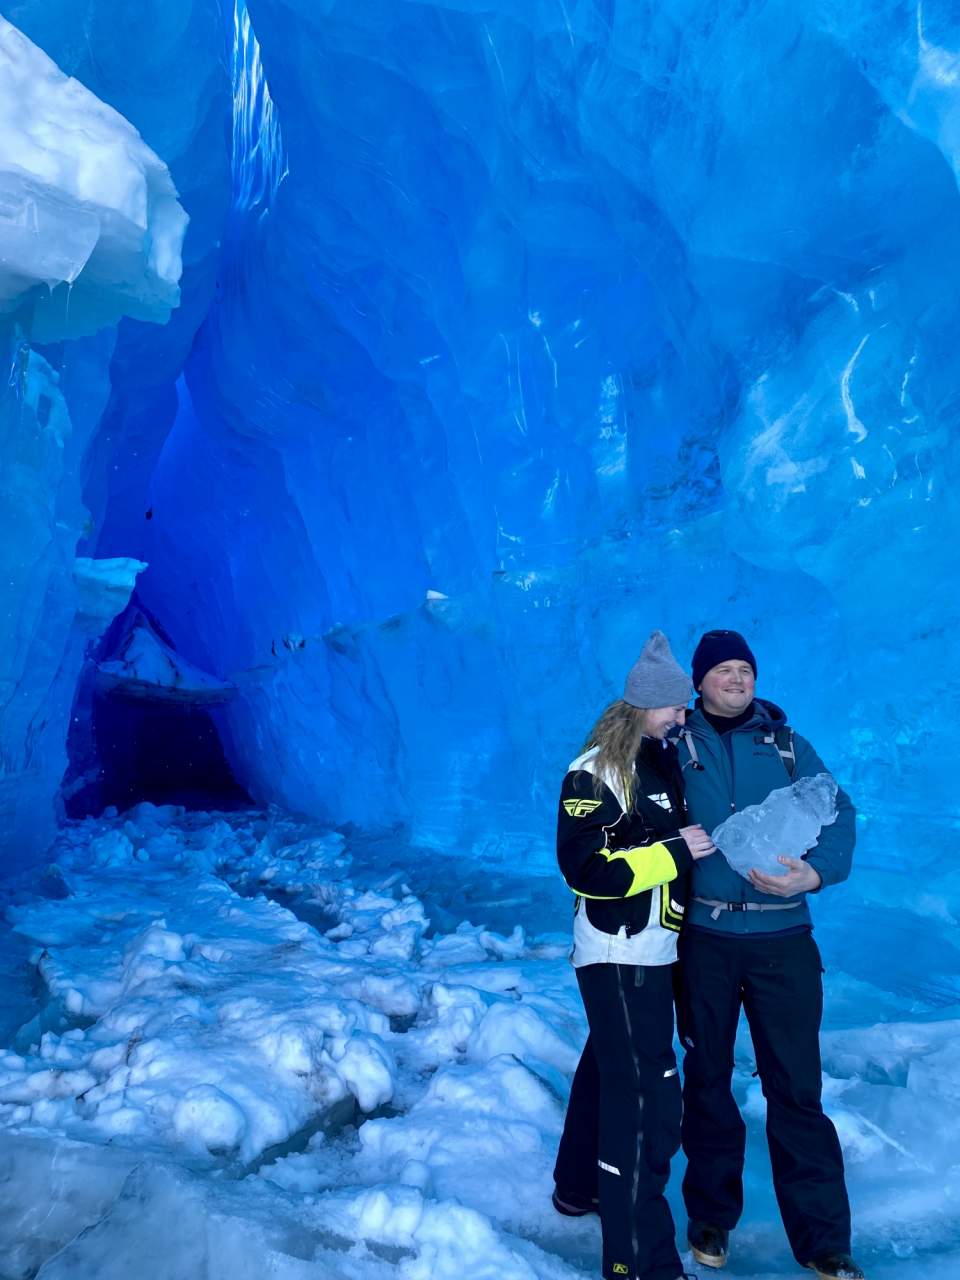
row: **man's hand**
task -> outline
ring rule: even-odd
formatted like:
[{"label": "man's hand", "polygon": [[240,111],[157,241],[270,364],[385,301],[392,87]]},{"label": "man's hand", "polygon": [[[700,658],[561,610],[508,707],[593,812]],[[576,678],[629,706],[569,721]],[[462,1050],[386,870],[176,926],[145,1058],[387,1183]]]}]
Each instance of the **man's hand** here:
[{"label": "man's hand", "polygon": [[679,834],[683,837],[692,856],[696,860],[706,857],[715,852],[716,847],[710,835],[698,823],[679,829]]},{"label": "man's hand", "polygon": [[764,893],[777,896],[788,897],[799,893],[810,892],[820,888],[821,878],[818,872],[806,861],[782,855],[777,860],[789,869],[783,875],[773,875],[765,874],[754,868],[749,872],[749,879],[754,888]]}]

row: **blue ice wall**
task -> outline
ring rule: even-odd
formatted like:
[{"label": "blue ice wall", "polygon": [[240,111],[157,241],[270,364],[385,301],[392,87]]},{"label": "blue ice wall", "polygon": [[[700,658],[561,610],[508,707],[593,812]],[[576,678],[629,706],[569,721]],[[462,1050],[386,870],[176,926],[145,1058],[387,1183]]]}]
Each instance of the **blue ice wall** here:
[{"label": "blue ice wall", "polygon": [[[95,522],[84,553],[146,561],[137,594],[190,661],[237,684],[240,694],[215,715],[233,768],[255,799],[366,827],[406,823],[417,840],[478,855],[548,861],[557,779],[652,627],[663,626],[684,657],[706,625],[745,629],[761,658],[761,692],[781,702],[850,786],[864,811],[861,896],[883,898],[909,847],[915,878],[931,871],[945,822],[956,826],[957,748],[946,727],[959,698],[951,645],[958,619],[954,351],[958,336],[960,27],[952,4],[713,4],[525,0],[446,3],[249,0],[252,29],[235,44],[231,130],[210,45],[187,34],[213,7],[166,5],[155,14],[178,71],[151,97],[134,77],[103,85],[170,165],[191,215],[182,309],[166,329],[122,323],[105,406],[90,433],[83,495]],[[72,18],[29,6],[54,57],[69,56]],[[117,59],[153,56],[152,45],[119,28],[104,38]],[[207,110],[170,109],[167,95],[194,95]],[[232,195],[227,208],[224,168],[232,151]],[[231,40],[233,10],[217,18]]]},{"label": "blue ice wall", "polygon": [[[136,130],[170,170],[190,221],[183,245],[178,307],[148,321],[123,319],[80,338],[69,336],[82,325],[84,275],[75,287],[34,288],[0,311],[0,346],[5,364],[0,393],[0,556],[4,606],[0,620],[0,819],[6,872],[42,855],[61,808],[57,793],[67,765],[67,727],[85,651],[125,603],[137,578],[132,566],[112,581],[87,563],[108,531],[116,505],[143,515],[153,465],[176,410],[175,382],[215,289],[217,247],[230,205],[230,130],[232,98],[227,55],[230,43],[219,7],[205,2],[120,6],[100,0],[11,0],[3,15],[19,32]],[[2,169],[21,132],[47,127],[85,173],[91,190],[117,187],[117,157],[82,153],[82,115],[76,105],[59,121],[53,98],[20,104],[6,128]],[[5,203],[0,242],[44,206],[44,196],[28,194],[22,204]],[[117,557],[135,560],[137,537],[127,536]],[[62,324],[42,320],[59,303]],[[148,222],[143,252],[159,229]]]},{"label": "blue ice wall", "polygon": [[[225,247],[221,290],[186,364],[176,427],[153,478],[158,509],[143,590],[193,656],[248,681],[222,725],[235,766],[263,798],[360,823],[409,820],[418,836],[458,848],[546,853],[557,776],[652,625],[664,624],[682,654],[705,625],[743,626],[761,653],[762,682],[846,775],[867,810],[895,796],[912,823],[953,808],[954,743],[931,739],[936,707],[956,705],[957,684],[947,656],[956,610],[952,353],[957,334],[958,203],[947,69],[959,43],[949,6],[889,6],[855,17],[849,6],[629,4],[276,4],[261,0],[250,7],[282,134],[287,176]],[[908,671],[937,673],[917,702],[903,691]],[[187,559],[201,569],[185,584],[175,567]]]}]

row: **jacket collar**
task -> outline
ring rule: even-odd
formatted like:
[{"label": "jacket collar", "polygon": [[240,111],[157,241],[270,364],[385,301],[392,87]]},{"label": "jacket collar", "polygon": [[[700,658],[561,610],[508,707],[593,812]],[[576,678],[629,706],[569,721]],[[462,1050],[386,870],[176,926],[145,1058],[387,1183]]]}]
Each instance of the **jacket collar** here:
[{"label": "jacket collar", "polygon": [[[768,700],[756,698],[753,704],[753,715],[734,732],[751,732],[761,729],[765,731],[775,731],[787,724],[786,713],[776,704]],[[702,700],[698,697],[694,710],[686,717],[686,729],[701,741],[707,739],[715,733],[702,713]]]}]

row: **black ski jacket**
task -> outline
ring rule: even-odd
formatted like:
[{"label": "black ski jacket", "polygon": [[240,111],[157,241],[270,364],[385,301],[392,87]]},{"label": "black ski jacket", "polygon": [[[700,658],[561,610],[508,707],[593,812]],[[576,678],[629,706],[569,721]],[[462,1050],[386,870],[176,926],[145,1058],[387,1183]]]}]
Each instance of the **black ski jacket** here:
[{"label": "black ski jacket", "polygon": [[[621,795],[618,781],[605,777],[595,789],[592,764],[596,751],[590,751],[573,761],[563,781],[558,812],[557,849],[558,862],[567,885],[584,901],[590,924],[606,933],[615,934],[625,925],[628,937],[640,931],[655,919],[666,929],[678,931],[682,922],[692,856],[678,828],[688,825],[676,746],[645,738],[635,763],[631,795]],[[654,894],[659,898],[660,912],[651,912]]]}]

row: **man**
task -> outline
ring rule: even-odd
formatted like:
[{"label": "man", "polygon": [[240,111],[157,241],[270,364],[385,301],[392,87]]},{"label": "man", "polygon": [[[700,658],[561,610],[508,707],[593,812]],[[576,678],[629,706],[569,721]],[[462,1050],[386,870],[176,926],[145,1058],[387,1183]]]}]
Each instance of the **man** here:
[{"label": "man", "polygon": [[[735,1041],[741,1006],[746,1013],[767,1108],[767,1133],[775,1191],[788,1239],[797,1261],[827,1280],[862,1280],[863,1273],[850,1256],[850,1217],[841,1150],[834,1126],[822,1111],[819,1033],[822,1011],[822,968],[805,895],[844,880],[849,874],[855,838],[855,810],[846,793],[838,790],[836,822],[824,827],[815,846],[800,859],[781,857],[785,873],[776,876],[753,871],[748,882],[717,852],[692,864],[691,896],[679,949],[681,984],[678,1022],[685,1049],[682,1140],[688,1163],[682,1189],[689,1219],[688,1239],[697,1262],[719,1268],[726,1263],[729,1235],[742,1213],[745,1128],[731,1090]],[[757,663],[744,637],[735,631],[707,631],[693,656],[692,677],[699,696],[681,737],[680,756],[689,818],[710,833],[733,812],[764,801],[770,792],[827,770],[810,744],[788,728],[785,714],[772,703],[754,697]]]}]

